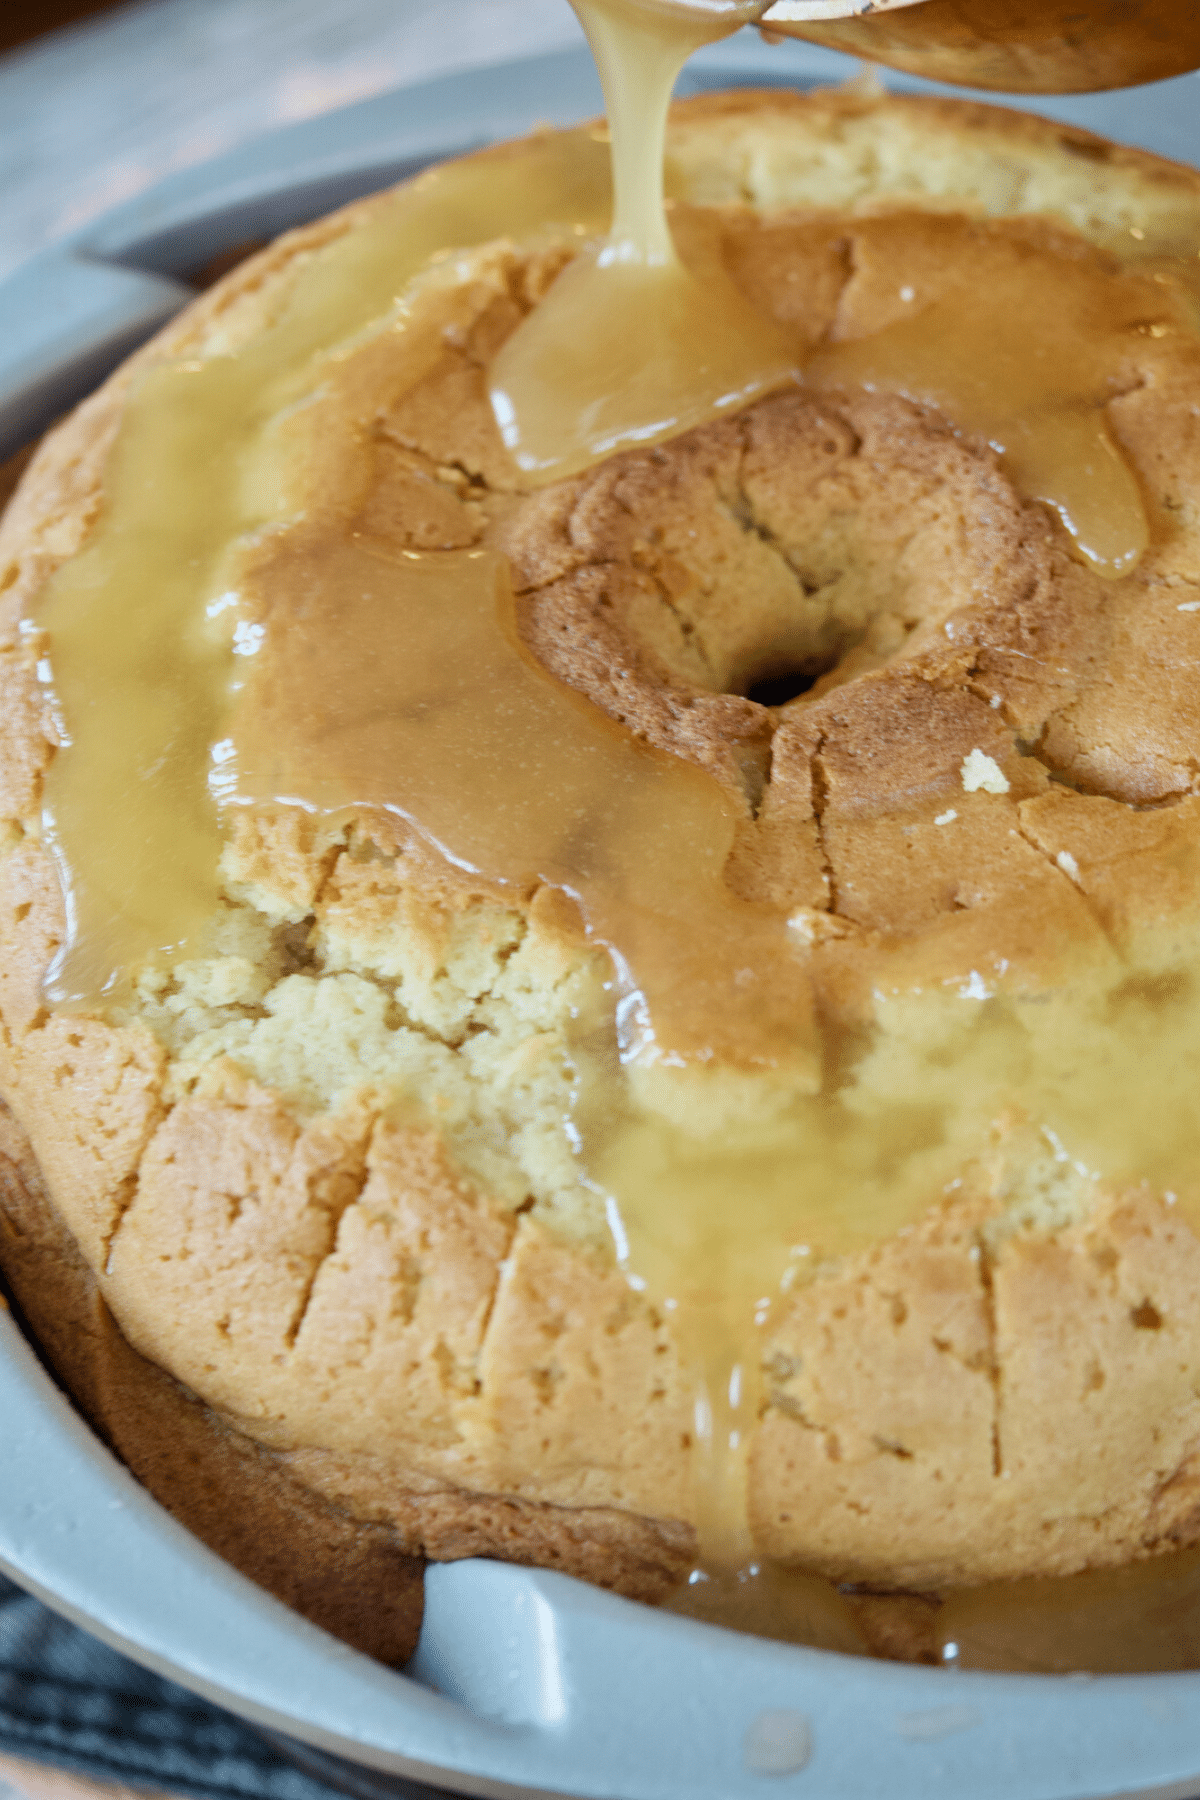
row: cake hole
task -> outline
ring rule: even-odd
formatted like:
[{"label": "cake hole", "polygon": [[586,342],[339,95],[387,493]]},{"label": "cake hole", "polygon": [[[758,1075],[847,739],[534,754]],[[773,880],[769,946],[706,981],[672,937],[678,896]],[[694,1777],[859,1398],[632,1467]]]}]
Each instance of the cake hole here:
[{"label": "cake hole", "polygon": [[1135,1328],[1143,1330],[1158,1330],[1162,1328],[1163,1318],[1160,1312],[1149,1299],[1144,1299],[1142,1303],[1131,1311],[1131,1320]]},{"label": "cake hole", "polygon": [[775,708],[780,707],[810,691],[821,677],[831,672],[841,659],[841,649],[832,654],[781,667],[771,667],[755,677],[744,689],[744,697],[759,705]]}]

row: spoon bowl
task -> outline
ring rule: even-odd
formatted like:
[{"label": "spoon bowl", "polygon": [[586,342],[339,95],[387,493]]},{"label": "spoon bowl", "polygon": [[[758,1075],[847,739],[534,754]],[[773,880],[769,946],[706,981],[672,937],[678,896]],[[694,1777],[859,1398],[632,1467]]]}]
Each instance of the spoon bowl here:
[{"label": "spoon bowl", "polygon": [[922,77],[956,85],[1013,93],[1075,93],[1120,88],[1172,77],[1200,67],[1200,7],[1192,0],[775,0],[759,21],[765,31],[803,39]]}]

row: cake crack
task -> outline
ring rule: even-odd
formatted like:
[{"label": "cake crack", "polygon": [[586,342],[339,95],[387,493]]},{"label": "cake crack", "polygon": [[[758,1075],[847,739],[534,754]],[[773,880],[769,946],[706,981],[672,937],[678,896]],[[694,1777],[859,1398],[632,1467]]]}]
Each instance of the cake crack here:
[{"label": "cake crack", "polygon": [[327,1214],[328,1223],[325,1247],[314,1260],[308,1276],[301,1289],[293,1316],[284,1332],[283,1341],[287,1351],[295,1348],[309,1310],[317,1281],[323,1267],[336,1249],[342,1219],[349,1208],[360,1201],[370,1176],[370,1152],[379,1119],[373,1118],[369,1123],[358,1166],[349,1177],[344,1194],[335,1207],[321,1207]]},{"label": "cake crack", "polygon": [[1015,829],[1024,842],[1078,893],[1101,934],[1118,958],[1124,961],[1124,952],[1103,913],[1088,892],[1073,859],[1061,850],[1052,854],[1027,827],[1023,814],[1028,802],[1020,802],[1015,809]]},{"label": "cake crack", "polygon": [[828,737],[822,733],[817,739],[811,753],[812,807],[817,835],[817,843],[826,891],[826,911],[835,915],[838,910],[838,883],[825,832],[824,816],[829,802],[828,778],[821,755]]},{"label": "cake crack", "polygon": [[987,1343],[986,1364],[992,1395],[991,1447],[992,1451],[992,1475],[998,1479],[1005,1475],[1002,1438],[1003,1374],[998,1348],[998,1334],[993,1257],[983,1233],[976,1233],[974,1239],[975,1260],[979,1271],[980,1294],[983,1311]]}]

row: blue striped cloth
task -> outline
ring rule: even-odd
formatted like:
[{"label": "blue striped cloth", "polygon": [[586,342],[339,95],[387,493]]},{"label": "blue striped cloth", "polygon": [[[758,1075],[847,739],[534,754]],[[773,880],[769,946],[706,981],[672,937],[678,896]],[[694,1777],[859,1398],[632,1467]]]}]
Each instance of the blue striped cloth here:
[{"label": "blue striped cloth", "polygon": [[[62,1619],[0,1575],[0,1750],[13,1756],[48,1763],[96,1779],[209,1800],[333,1800],[334,1790],[296,1768],[250,1726],[163,1678],[145,1670]],[[432,1794],[430,1789],[407,1787],[408,1794]],[[408,1784],[397,1783],[392,1791],[401,1796]]]}]

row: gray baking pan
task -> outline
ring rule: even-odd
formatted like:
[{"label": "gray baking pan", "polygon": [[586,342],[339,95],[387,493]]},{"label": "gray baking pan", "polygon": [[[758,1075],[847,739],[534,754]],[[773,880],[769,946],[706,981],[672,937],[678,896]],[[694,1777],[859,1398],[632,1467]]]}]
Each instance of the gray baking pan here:
[{"label": "gray baking pan", "polygon": [[[55,1608],[136,1659],[288,1741],[315,1771],[370,1800],[449,1789],[476,1796],[565,1795],[608,1800],[742,1800],[774,1794],[835,1800],[1085,1800],[1134,1795],[1176,1800],[1200,1795],[1200,1674],[1112,1677],[1006,1676],[891,1665],[755,1640],[640,1607],[554,1574],[477,1561],[431,1568],[419,1652],[403,1676],[348,1650],[271,1599],[198,1544],[142,1490],[89,1432],[0,1308],[0,1567]],[[187,276],[223,250],[298,223],[438,158],[543,121],[568,122],[598,110],[599,96],[586,55],[569,52],[430,82],[277,133],[157,187],[35,258],[0,287],[0,455],[20,447],[191,296]],[[1037,104],[1042,110],[1175,157],[1200,162],[1200,76],[1134,92]],[[852,73],[843,60],[793,43],[769,50],[751,35],[702,54],[684,75],[684,91],[741,81],[804,85]]]}]

